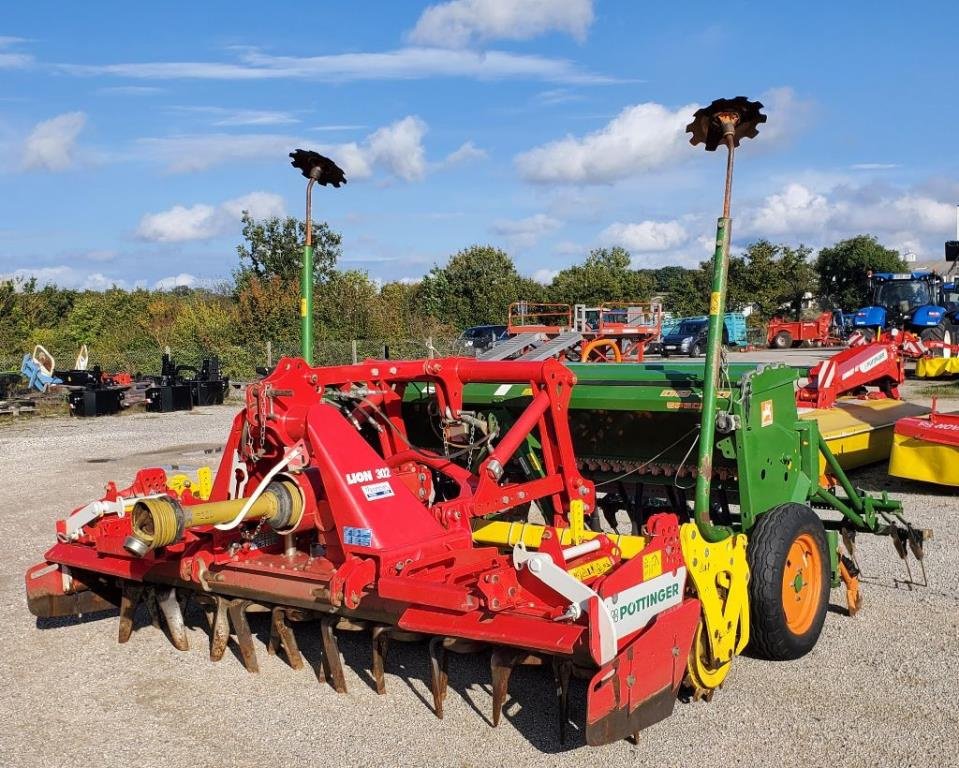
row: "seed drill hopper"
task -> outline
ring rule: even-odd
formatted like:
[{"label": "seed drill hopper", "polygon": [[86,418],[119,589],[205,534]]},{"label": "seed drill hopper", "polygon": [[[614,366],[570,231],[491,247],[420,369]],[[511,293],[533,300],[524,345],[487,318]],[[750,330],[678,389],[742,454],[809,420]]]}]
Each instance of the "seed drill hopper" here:
[{"label": "seed drill hopper", "polygon": [[[720,218],[706,366],[573,364],[448,358],[315,368],[304,358],[283,358],[270,375],[247,388],[245,408],[236,415],[212,486],[191,485],[156,468],[142,469],[127,488],[110,483],[103,498],[78,507],[56,524],[56,542],[26,574],[27,605],[40,618],[119,608],[119,642],[130,641],[138,605],[145,604],[178,650],[189,650],[183,604],[198,606],[208,614],[211,660],[219,660],[233,640],[248,671],[259,667],[248,614],[268,612],[271,652],[281,652],[295,669],[304,666],[292,626],[319,634],[323,651],[317,674],[339,692],[347,690],[337,632],[367,628],[372,638],[370,666],[377,693],[385,693],[390,643],[420,640],[429,656],[433,710],[443,717],[451,653],[489,653],[494,726],[502,718],[511,671],[519,664],[546,664],[555,677],[562,739],[569,729],[571,677],[586,679],[584,741],[596,746],[634,735],[669,714],[682,688],[697,698],[711,698],[747,644],[770,658],[793,658],[813,647],[824,621],[830,584],[845,578],[853,612],[858,606],[852,544],[857,533],[886,534],[921,558],[924,535],[905,521],[898,501],[868,496],[853,487],[820,439],[816,425],[797,419],[792,369],[727,366],[719,354],[730,219]],[[731,151],[763,121],[758,105],[742,98],[717,102],[696,114],[693,139]],[[325,157],[296,153],[311,184],[344,178]],[[822,454],[831,470],[824,485],[817,466]],[[304,338],[309,338],[309,300],[304,296]],[[627,533],[615,514],[623,509],[630,520]]]}]

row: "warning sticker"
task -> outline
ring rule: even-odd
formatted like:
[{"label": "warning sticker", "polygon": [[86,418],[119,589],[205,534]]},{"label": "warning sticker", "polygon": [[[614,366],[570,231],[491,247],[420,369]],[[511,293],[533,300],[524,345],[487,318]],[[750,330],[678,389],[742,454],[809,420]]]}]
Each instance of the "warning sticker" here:
[{"label": "warning sticker", "polygon": [[361,486],[361,488],[367,500],[372,501],[394,496],[394,493],[389,483],[385,481],[383,482],[373,483]]},{"label": "warning sticker", "polygon": [[655,550],[643,556],[643,579],[648,580],[656,577],[662,574],[662,550]]},{"label": "warning sticker", "polygon": [[709,315],[716,315],[720,314],[721,304],[721,294],[717,291],[713,291],[710,296],[710,300]]},{"label": "warning sticker", "polygon": [[569,573],[575,578],[582,581],[599,576],[610,570],[613,566],[613,562],[611,558],[607,557],[603,557],[570,569]]},{"label": "warning sticker", "polygon": [[348,545],[368,547],[372,547],[372,536],[371,529],[367,528],[359,528],[346,526],[343,530],[344,543]]},{"label": "warning sticker", "polygon": [[772,425],[774,416],[773,409],[773,401],[771,400],[761,401],[761,427],[766,427]]}]

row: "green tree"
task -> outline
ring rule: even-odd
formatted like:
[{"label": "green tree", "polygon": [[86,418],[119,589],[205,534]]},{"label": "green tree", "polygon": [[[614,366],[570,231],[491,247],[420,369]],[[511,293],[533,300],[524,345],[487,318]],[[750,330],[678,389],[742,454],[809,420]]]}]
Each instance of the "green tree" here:
[{"label": "green tree", "polygon": [[873,235],[860,235],[841,241],[830,247],[821,249],[814,265],[819,278],[819,292],[825,304],[849,312],[869,304],[870,296],[866,272],[898,272],[907,268],[898,251],[883,247]]},{"label": "green tree", "polygon": [[520,276],[511,257],[500,249],[490,246],[474,245],[455,254],[444,267],[434,266],[418,286],[418,299],[424,313],[444,323],[460,328],[481,324],[505,322],[509,304],[518,300],[542,301],[543,288],[533,280]]},{"label": "green tree", "polygon": [[[808,292],[816,296],[816,274],[809,260],[810,249],[802,245],[797,248],[781,244],[775,245],[766,240],[760,240],[747,246],[742,256],[731,258],[728,285],[727,307],[734,312],[751,305],[756,311],[754,315],[758,321],[764,321],[785,309],[791,310],[792,314],[798,317],[802,307],[802,301]],[[707,262],[704,268],[711,273],[711,262]]]},{"label": "green tree", "polygon": [[[280,218],[272,217],[257,222],[245,210],[242,215],[242,235],[244,242],[236,248],[241,263],[234,276],[238,287],[251,277],[269,279],[275,276],[285,281],[299,281],[302,262],[302,251],[305,240],[305,222],[293,217]],[[329,280],[335,271],[337,262],[341,254],[341,235],[333,230],[324,222],[313,222],[314,264],[314,283],[321,284]]]},{"label": "green tree", "polygon": [[631,257],[628,251],[620,247],[592,249],[582,264],[572,266],[559,272],[552,281],[547,291],[550,301],[569,304],[586,304],[592,306],[615,302],[634,302],[647,301],[654,290],[654,282],[647,273],[631,269]]}]

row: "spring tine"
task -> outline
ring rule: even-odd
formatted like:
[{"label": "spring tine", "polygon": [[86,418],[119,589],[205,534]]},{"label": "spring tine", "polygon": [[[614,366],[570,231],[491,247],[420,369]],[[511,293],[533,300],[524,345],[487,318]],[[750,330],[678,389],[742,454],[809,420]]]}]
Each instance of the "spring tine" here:
[{"label": "spring tine", "polygon": [[561,661],[554,657],[553,662],[553,670],[554,676],[557,686],[557,692],[560,714],[560,743],[565,745],[567,738],[567,731],[569,720],[569,699],[568,695],[569,685],[572,669],[572,664],[567,660]]},{"label": "spring tine", "polygon": [[390,636],[390,627],[383,625],[378,625],[373,628],[372,633],[372,673],[375,683],[377,694],[382,695],[386,694],[385,683],[385,664],[388,651]]},{"label": "spring tine", "polygon": [[434,704],[434,712],[439,719],[443,719],[443,703],[446,696],[448,684],[448,656],[445,644],[445,638],[438,636],[431,639],[429,643],[429,650],[431,677],[431,688]]},{"label": "spring tine", "polygon": [[856,555],[856,531],[853,529],[844,528],[841,529],[841,535],[843,544],[851,559],[856,566],[857,569],[861,570]]},{"label": "spring tine", "polygon": [[229,641],[230,629],[228,613],[229,601],[218,595],[214,597],[215,603],[215,609],[210,627],[211,633],[210,656],[211,661],[217,662],[222,659]]},{"label": "spring tine", "polygon": [[170,588],[156,593],[157,604],[166,624],[168,637],[176,649],[182,651],[190,650],[183,616],[175,588]]},{"label": "spring tine", "polygon": [[228,612],[229,619],[236,636],[238,645],[243,663],[248,672],[255,673],[259,671],[252,635],[246,615],[246,610],[250,603],[245,600],[232,600],[229,605]]},{"label": "spring tine", "polygon": [[118,643],[125,643],[130,639],[134,626],[134,620],[136,609],[142,597],[143,589],[142,585],[124,581],[122,588],[121,602],[119,612]]},{"label": "spring tine", "polygon": [[339,693],[346,693],[345,677],[336,639],[333,628],[339,617],[328,615],[321,619],[320,626],[322,645],[322,671],[324,676],[320,682],[328,682]]},{"label": "spring tine", "polygon": [[278,606],[273,608],[271,615],[270,639],[268,645],[268,652],[272,655],[276,654],[277,647],[281,647],[285,654],[289,664],[295,671],[303,668],[303,660],[291,627],[286,620],[286,612],[284,608]]}]

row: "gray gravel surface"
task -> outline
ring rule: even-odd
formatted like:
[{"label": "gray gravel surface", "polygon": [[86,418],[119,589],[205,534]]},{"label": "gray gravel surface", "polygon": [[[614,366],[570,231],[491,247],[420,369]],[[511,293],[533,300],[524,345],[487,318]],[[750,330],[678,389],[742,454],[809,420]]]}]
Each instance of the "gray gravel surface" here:
[{"label": "gray gravel surface", "polygon": [[[100,495],[106,480],[128,483],[137,467],[178,462],[195,465],[226,438],[234,408],[220,406],[177,415],[138,414],[92,420],[25,419],[0,427],[0,607],[0,681],[0,755],[5,766],[155,766],[382,765],[503,766],[623,765],[638,766],[720,765],[959,766],[959,716],[956,703],[959,678],[959,502],[955,491],[892,481],[881,467],[855,473],[855,481],[866,489],[894,491],[916,524],[936,530],[927,555],[928,589],[911,589],[903,583],[905,571],[888,540],[861,539],[865,608],[855,619],[842,615],[843,596],[837,589],[821,640],[813,652],[798,661],[777,664],[742,657],[712,703],[678,703],[673,717],[645,731],[638,747],[624,742],[591,751],[574,732],[571,745],[559,745],[552,679],[543,669],[521,668],[514,674],[505,722],[491,729],[488,655],[450,657],[451,688],[442,722],[430,713],[426,648],[421,644],[396,644],[390,650],[386,696],[376,696],[369,677],[369,639],[341,632],[349,693],[343,696],[318,683],[309,667],[297,672],[259,646],[260,674],[250,676],[231,652],[218,664],[209,663],[202,616],[189,616],[191,650],[178,653],[142,614],[131,642],[117,645],[115,614],[82,621],[37,621],[26,611],[22,575],[54,541],[53,522],[74,507]],[[318,659],[316,637],[308,625],[296,630],[307,660]],[[254,632],[265,641],[267,623],[254,617]],[[583,685],[574,683],[574,700],[584,697]]]}]

